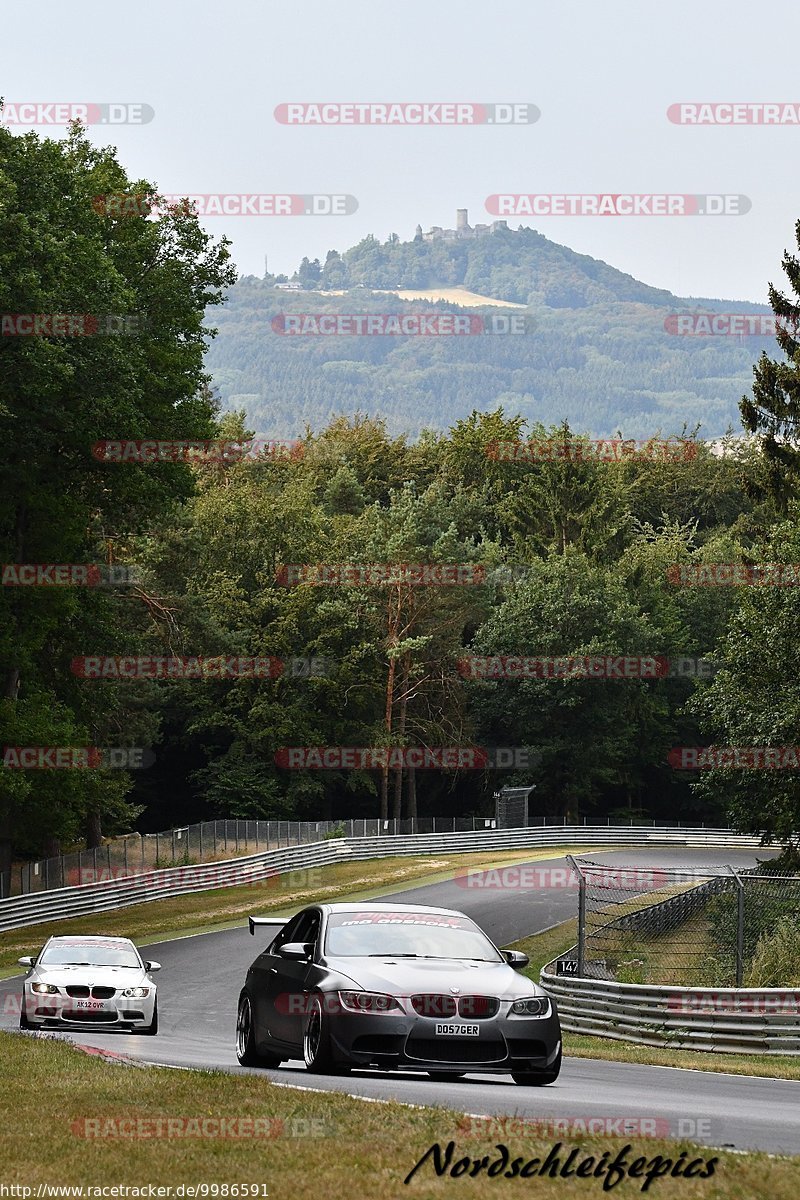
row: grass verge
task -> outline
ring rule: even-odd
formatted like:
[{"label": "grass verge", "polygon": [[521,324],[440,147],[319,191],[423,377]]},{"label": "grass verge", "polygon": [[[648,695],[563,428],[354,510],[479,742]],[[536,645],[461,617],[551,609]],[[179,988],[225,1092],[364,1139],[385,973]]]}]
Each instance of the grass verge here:
[{"label": "grass verge", "polygon": [[549,848],[541,850],[513,850],[493,853],[489,862],[486,851],[466,854],[425,855],[339,863],[287,872],[253,884],[219,889],[134,905],[108,912],[27,927],[0,934],[0,978],[19,973],[17,958],[34,952],[51,933],[100,933],[128,937],[143,945],[175,937],[243,924],[246,915],[291,912],[307,903],[343,899],[373,899],[408,888],[446,881],[464,870],[559,858],[568,852],[583,853],[576,849]]},{"label": "grass verge", "polygon": [[[480,1130],[463,1115],[443,1109],[407,1108],[395,1103],[369,1103],[337,1093],[317,1093],[275,1086],[264,1078],[220,1073],[115,1066],[85,1055],[65,1042],[0,1033],[0,1096],[14,1095],[0,1138],[0,1179],[35,1189],[40,1185],[99,1187],[125,1185],[133,1187],[195,1185],[261,1185],[273,1200],[318,1200],[320,1193],[367,1200],[407,1195],[424,1199],[453,1194],[454,1176],[436,1176],[429,1158],[404,1188],[403,1181],[432,1145],[456,1142],[452,1163],[461,1158],[497,1160],[497,1142],[507,1144],[511,1159],[543,1159],[561,1139],[560,1164],[578,1146],[575,1163],[590,1155],[597,1161],[606,1150],[611,1158],[626,1145],[628,1163],[640,1156],[650,1162],[658,1155],[675,1162],[683,1149],[690,1159],[715,1160],[713,1179],[661,1177],[651,1191],[662,1200],[752,1199],[795,1200],[800,1186],[800,1160],[757,1154],[731,1154],[657,1138],[557,1138],[512,1128],[510,1135]],[[540,1198],[575,1192],[565,1180],[534,1176],[523,1180],[492,1177],[490,1193]],[[487,1194],[486,1172],[473,1179],[461,1172],[455,1192],[461,1197]],[[618,1197],[641,1196],[644,1178],[626,1179],[613,1189]],[[603,1196],[602,1179],[586,1180],[580,1194]],[[542,1093],[542,1113],[547,1113],[547,1088]],[[223,1117],[227,1119],[227,1136],[219,1136]]]},{"label": "grass verge", "polygon": [[[800,1081],[800,1057],[718,1053],[641,1045],[608,1038],[580,1035],[564,1030],[563,1037],[564,1053],[569,1056],[642,1064],[667,1066],[742,1075],[750,1075]],[[531,960],[524,973],[538,983],[542,966],[575,944],[577,937],[577,920],[570,920],[542,933],[514,942],[513,948],[524,951]]]}]

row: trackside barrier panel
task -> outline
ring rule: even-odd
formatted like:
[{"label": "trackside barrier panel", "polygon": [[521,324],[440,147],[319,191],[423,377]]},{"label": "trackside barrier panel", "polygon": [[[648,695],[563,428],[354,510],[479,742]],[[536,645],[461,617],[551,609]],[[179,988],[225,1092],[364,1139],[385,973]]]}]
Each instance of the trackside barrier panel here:
[{"label": "trackside barrier panel", "polygon": [[335,838],[218,862],[174,867],[121,877],[0,900],[0,931],[102,912],[177,895],[190,894],[238,885],[259,883],[286,872],[329,865],[335,862],[430,854],[479,852],[509,849],[530,850],[569,846],[705,846],[711,848],[758,849],[760,839],[723,830],[641,826],[572,826],[557,825],[503,830],[482,829],[471,832]]},{"label": "trackside barrier panel", "polygon": [[[715,1052],[800,1056],[800,990],[769,988],[695,988],[633,984],[556,974],[556,959],[541,969],[541,984],[556,1001],[563,1030],[647,1045]],[[576,947],[561,958],[578,955]]]}]

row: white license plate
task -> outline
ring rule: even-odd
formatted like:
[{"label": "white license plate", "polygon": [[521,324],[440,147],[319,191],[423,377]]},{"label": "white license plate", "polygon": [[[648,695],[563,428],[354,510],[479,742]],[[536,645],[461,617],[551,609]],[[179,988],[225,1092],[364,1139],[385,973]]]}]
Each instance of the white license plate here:
[{"label": "white license plate", "polygon": [[76,1000],[74,1003],[76,1009],[92,1010],[93,1011],[101,1010],[105,1007],[102,1001],[90,1000]]},{"label": "white license plate", "polygon": [[436,1036],[452,1036],[459,1037],[463,1036],[478,1037],[480,1032],[480,1027],[476,1024],[453,1024],[437,1023],[435,1029]]}]

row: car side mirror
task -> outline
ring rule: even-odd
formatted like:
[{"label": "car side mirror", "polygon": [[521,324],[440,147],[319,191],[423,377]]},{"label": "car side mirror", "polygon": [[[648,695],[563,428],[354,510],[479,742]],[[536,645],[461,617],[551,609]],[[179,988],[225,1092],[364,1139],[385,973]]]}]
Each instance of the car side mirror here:
[{"label": "car side mirror", "polygon": [[18,964],[28,967],[32,967],[34,962],[33,958],[29,956],[25,956],[18,959]]},{"label": "car side mirror", "polygon": [[145,970],[148,972],[155,972],[161,970],[161,964],[156,961],[145,961]]},{"label": "car side mirror", "polygon": [[300,961],[305,961],[310,957],[313,947],[313,943],[293,943],[289,942],[277,948],[276,952],[278,956],[282,957],[289,960]]},{"label": "car side mirror", "polygon": [[512,950],[505,950],[503,953],[507,963],[515,969],[521,969],[528,965],[530,961],[529,957],[523,952]]}]

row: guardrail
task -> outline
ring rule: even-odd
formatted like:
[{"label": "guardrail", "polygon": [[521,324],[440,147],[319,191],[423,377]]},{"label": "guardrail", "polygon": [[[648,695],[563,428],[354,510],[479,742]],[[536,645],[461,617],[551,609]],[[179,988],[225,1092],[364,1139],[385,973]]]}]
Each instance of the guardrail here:
[{"label": "guardrail", "polygon": [[753,1053],[800,1056],[800,991],[787,989],[717,989],[618,983],[613,981],[555,975],[555,960],[544,967],[540,976],[542,986],[556,1000],[562,1027],[566,1031],[647,1045],[728,1053]]},{"label": "guardrail", "polygon": [[660,828],[629,826],[546,826],[500,830],[481,830],[476,832],[342,838],[264,852],[221,862],[168,868],[139,874],[133,873],[103,881],[0,900],[0,932],[42,923],[113,910],[158,899],[250,883],[271,883],[277,876],[288,871],[322,866],[341,861],[361,861],[373,858],[510,849],[537,849],[568,846],[590,847],[594,846],[703,845],[712,848],[759,848],[759,839],[726,830]]}]

